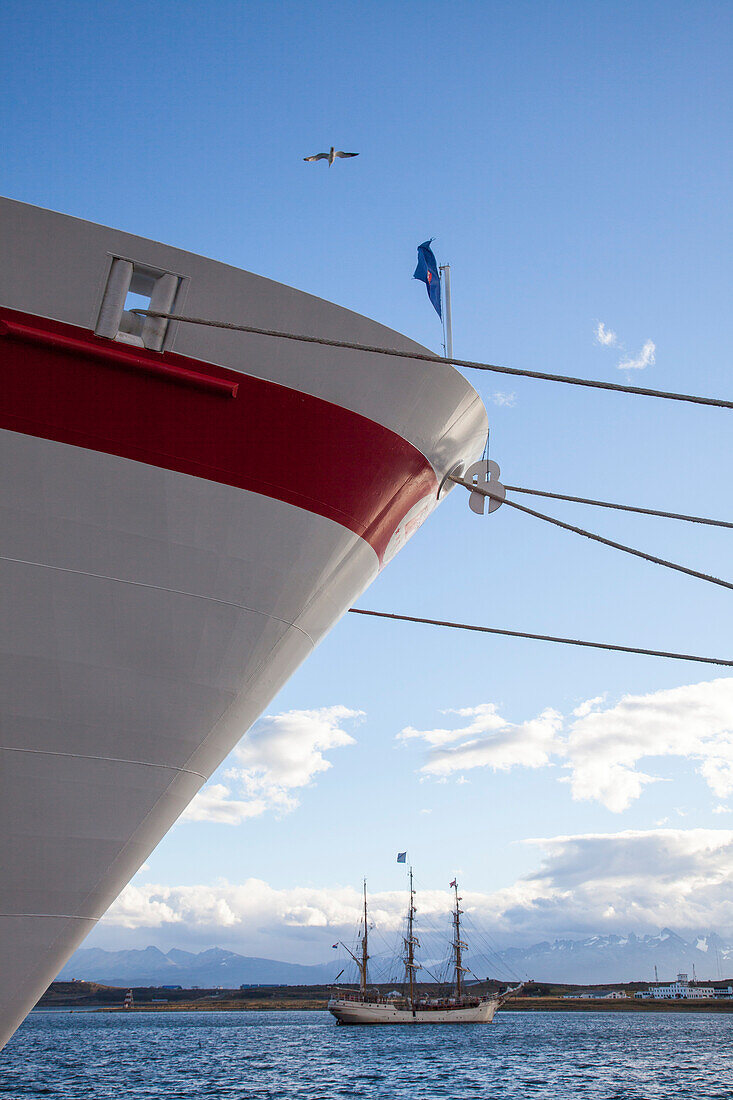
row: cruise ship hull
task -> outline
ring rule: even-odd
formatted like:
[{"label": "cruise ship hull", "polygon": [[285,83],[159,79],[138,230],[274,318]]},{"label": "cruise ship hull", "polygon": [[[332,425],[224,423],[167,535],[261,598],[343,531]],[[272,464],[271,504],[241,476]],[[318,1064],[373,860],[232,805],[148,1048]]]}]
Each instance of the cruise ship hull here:
[{"label": "cruise ship hull", "polygon": [[1,199],[0,347],[4,396],[0,410],[0,576],[2,580],[0,783],[0,1046],[208,778],[293,672],[433,510],[440,480],[454,465],[477,457],[486,431],[485,409],[470,386],[451,369],[179,324],[145,327],[141,336],[118,294],[121,271],[129,289],[152,288],[152,306],[167,294],[167,310],[388,347],[415,348],[407,339],[353,313],[268,280],[145,239]]}]

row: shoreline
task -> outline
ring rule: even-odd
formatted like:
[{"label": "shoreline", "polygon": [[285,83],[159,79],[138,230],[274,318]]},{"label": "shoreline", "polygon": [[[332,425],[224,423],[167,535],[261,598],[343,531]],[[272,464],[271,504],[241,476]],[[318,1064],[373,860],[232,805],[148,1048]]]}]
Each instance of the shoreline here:
[{"label": "shoreline", "polygon": [[[281,986],[253,985],[233,989],[168,986],[108,985],[83,981],[53,982],[35,1008],[56,1011],[130,1012],[207,1012],[326,1011],[332,989],[326,985]],[[537,983],[506,1003],[502,1012],[582,1012],[611,1013],[615,1012],[710,1013],[720,1014],[733,1013],[733,998],[680,999],[658,1000],[636,999],[633,995],[642,987],[637,983],[615,986],[616,997],[605,999],[610,987],[587,986],[583,987],[551,986]],[[477,993],[486,994],[499,991],[499,982],[487,982]],[[129,990],[133,1001],[131,1008],[123,1005]],[[388,992],[390,987],[386,986],[380,991]]]},{"label": "shoreline", "polygon": [[[618,1000],[605,1002],[579,999],[559,999],[555,997],[526,997],[507,1003],[501,1012],[641,1012],[674,1013],[683,1012],[724,1014],[733,1012],[733,1001],[696,1001],[676,1000],[664,1001]],[[219,1012],[223,1011],[244,1012],[283,1011],[327,1011],[327,999],[301,1000],[283,998],[257,1001],[224,1000],[213,1002],[192,1001],[186,1002],[142,1004],[126,1009],[122,1005],[90,1006],[93,1011],[112,1013],[169,1012]]]}]

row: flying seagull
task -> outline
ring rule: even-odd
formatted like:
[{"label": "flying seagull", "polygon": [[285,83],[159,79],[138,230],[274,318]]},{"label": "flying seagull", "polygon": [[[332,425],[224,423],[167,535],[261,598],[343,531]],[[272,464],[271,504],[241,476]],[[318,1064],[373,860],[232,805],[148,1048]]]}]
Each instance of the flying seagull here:
[{"label": "flying seagull", "polygon": [[306,161],[310,162],[327,159],[329,167],[334,163],[335,158],[351,158],[359,155],[358,153],[354,153],[334,150],[335,148],[331,147],[328,153],[323,152],[315,155],[303,158]]}]

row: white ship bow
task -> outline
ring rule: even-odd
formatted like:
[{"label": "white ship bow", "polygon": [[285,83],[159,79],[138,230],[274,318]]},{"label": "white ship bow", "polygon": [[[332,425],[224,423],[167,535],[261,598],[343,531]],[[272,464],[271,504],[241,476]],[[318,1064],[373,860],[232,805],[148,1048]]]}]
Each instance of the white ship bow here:
[{"label": "white ship bow", "polygon": [[455,464],[477,458],[486,434],[486,412],[474,391],[454,369],[180,324],[139,322],[126,307],[127,292],[148,294],[153,308],[386,347],[413,348],[412,342],[363,317],[279,284],[158,243],[16,202],[0,199],[0,351],[4,394],[0,412],[0,578],[2,589],[0,788],[0,1046],[214,770],[300,663],[433,510],[439,481]]}]

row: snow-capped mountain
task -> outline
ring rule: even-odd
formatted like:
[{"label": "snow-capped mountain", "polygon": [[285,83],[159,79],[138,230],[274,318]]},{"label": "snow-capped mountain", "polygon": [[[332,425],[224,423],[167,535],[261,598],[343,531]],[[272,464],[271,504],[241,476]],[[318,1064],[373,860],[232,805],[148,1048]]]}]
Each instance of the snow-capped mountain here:
[{"label": "snow-capped mountain", "polygon": [[687,972],[691,980],[694,973],[698,979],[714,979],[730,977],[733,972],[733,945],[726,944],[714,933],[701,934],[688,941],[666,927],[656,935],[635,936],[599,935],[578,940],[562,939],[539,943],[527,948],[509,948],[500,953],[503,962],[517,972],[530,975],[535,980],[588,984],[655,980],[655,966],[660,981],[673,979],[678,972]]},{"label": "snow-capped mountain", "polygon": [[[576,984],[617,983],[635,981],[655,981],[655,966],[660,981],[673,980],[679,971],[706,981],[733,976],[733,944],[724,943],[716,933],[699,934],[688,940],[666,928],[655,935],[599,935],[578,939],[559,939],[537,943],[528,947],[510,947],[490,956],[469,953],[468,962],[475,977],[490,977],[505,981],[529,977],[537,981]],[[152,945],[144,949],[113,952],[95,948],[79,949],[57,977],[63,981],[73,977],[113,985],[170,985],[235,988],[242,984],[323,984],[333,980],[345,960],[307,966],[247,956],[216,947],[197,953],[174,949],[165,953]],[[397,974],[393,958],[372,956],[372,978],[376,981],[396,980]],[[424,939],[424,980],[430,980],[431,973],[442,978],[449,972],[438,956],[432,961],[429,957],[431,944]],[[344,981],[355,977],[345,972]]]}]

